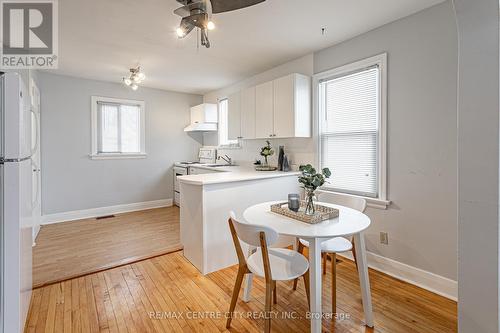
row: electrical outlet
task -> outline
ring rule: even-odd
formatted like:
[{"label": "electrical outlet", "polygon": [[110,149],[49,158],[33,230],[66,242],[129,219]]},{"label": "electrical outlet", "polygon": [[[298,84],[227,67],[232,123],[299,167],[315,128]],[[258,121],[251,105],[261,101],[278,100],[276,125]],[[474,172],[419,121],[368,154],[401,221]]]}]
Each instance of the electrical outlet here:
[{"label": "electrical outlet", "polygon": [[388,233],[386,232],[380,232],[380,243],[383,244],[388,245],[389,240],[388,239]]}]

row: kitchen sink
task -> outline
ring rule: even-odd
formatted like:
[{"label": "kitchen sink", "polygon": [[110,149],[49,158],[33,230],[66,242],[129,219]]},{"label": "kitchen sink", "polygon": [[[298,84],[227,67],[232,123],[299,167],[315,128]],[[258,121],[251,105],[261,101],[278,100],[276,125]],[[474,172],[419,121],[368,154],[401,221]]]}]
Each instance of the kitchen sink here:
[{"label": "kitchen sink", "polygon": [[214,164],[212,165],[205,165],[208,167],[229,167],[236,166],[238,165],[232,164]]}]

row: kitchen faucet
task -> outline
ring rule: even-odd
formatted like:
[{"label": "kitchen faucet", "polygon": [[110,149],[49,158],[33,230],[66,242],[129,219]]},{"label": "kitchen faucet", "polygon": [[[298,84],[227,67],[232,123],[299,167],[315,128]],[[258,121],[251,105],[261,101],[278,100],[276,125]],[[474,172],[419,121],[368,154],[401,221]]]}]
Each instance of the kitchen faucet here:
[{"label": "kitchen faucet", "polygon": [[232,165],[232,159],[227,155],[223,155],[225,156],[218,156],[217,160],[218,159],[219,160],[221,159],[225,161],[228,165]]}]

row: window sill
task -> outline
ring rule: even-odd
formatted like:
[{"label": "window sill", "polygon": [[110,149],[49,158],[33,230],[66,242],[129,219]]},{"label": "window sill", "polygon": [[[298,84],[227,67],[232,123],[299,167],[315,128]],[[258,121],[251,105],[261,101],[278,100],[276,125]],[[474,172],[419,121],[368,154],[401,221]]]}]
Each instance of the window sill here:
[{"label": "window sill", "polygon": [[239,144],[235,144],[237,145],[221,145],[217,147],[217,149],[224,150],[231,150],[242,149],[242,146]]},{"label": "window sill", "polygon": [[380,209],[386,210],[391,203],[391,201],[377,198],[363,196],[350,194],[343,193],[341,192],[331,191],[324,189],[319,189],[320,192],[325,192],[334,193],[342,195],[347,195],[351,196],[358,197],[365,199],[367,203],[367,207],[375,208]]},{"label": "window sill", "polygon": [[143,159],[147,157],[147,154],[143,153],[126,154],[124,153],[106,153],[102,154],[91,154],[89,159],[96,160],[119,159]]}]

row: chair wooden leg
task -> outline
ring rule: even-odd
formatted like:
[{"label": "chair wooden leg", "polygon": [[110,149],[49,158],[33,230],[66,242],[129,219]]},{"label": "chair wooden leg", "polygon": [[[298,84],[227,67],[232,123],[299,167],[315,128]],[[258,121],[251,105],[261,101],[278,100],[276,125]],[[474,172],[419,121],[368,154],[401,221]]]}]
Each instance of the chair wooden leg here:
[{"label": "chair wooden leg", "polygon": [[327,254],[323,253],[322,254],[322,261],[323,259],[322,266],[323,264],[322,269],[323,275],[326,274],[326,270],[327,258]]},{"label": "chair wooden leg", "polygon": [[266,282],[266,287],[265,308],[265,327],[264,332],[266,333],[270,333],[271,331],[271,317],[270,319],[271,311],[271,307],[273,286],[272,281],[268,281],[270,282]]},{"label": "chair wooden leg", "polygon": [[310,287],[309,283],[310,281],[309,274],[309,270],[307,270],[303,275],[304,282],[306,294],[308,305],[308,309],[310,309]]},{"label": "chair wooden leg", "polygon": [[273,281],[273,303],[276,304],[277,304],[277,290],[276,283],[277,285],[276,281]]},{"label": "chair wooden leg", "polygon": [[[298,243],[298,246],[297,251],[302,254],[303,254],[304,245],[297,239]],[[296,278],[295,280],[294,278],[293,289],[294,290],[298,289],[297,288],[298,278]]]},{"label": "chair wooden leg", "polygon": [[234,311],[237,301],[238,297],[241,287],[244,276],[246,273],[250,273],[246,267],[240,267],[238,271],[236,280],[231,301],[230,306],[228,317],[226,323],[226,328],[230,328],[231,323]]},{"label": "chair wooden leg", "polygon": [[352,252],[354,260],[354,262],[356,266],[356,270],[358,271],[358,266],[356,256],[356,252],[355,247],[354,240],[353,238],[351,242],[352,244]]},{"label": "chair wooden leg", "polygon": [[336,313],[336,255],[337,254],[333,253],[331,255],[332,267],[331,265],[332,278],[331,276],[332,282],[332,302],[331,300],[332,306],[332,313]]}]

